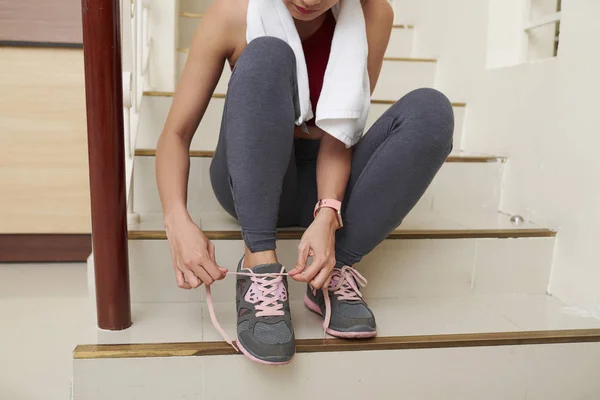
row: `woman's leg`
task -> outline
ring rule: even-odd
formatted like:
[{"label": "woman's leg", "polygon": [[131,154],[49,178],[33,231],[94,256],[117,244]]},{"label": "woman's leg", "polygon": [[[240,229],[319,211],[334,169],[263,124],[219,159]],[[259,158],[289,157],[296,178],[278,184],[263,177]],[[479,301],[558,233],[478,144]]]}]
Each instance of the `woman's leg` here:
[{"label": "woman's leg", "polygon": [[[366,135],[355,147],[352,160],[351,173],[343,205],[344,227],[336,233],[336,264],[332,279],[333,293],[329,295],[330,319],[326,330],[330,335],[348,338],[366,338],[376,336],[375,317],[360,294],[350,295],[357,287],[355,271],[344,266],[352,266],[384,240],[391,231],[396,228],[421,197],[452,149],[453,115],[451,104],[444,95],[432,89],[419,89],[408,94],[389,109],[373,126]],[[304,302],[308,308],[322,315],[326,314],[326,301],[322,292],[313,290],[308,286]],[[304,190],[304,181],[312,180],[316,188],[315,169],[313,165],[299,166],[299,190]],[[311,218],[310,211],[316,199],[316,190],[313,191],[313,201],[302,206],[301,219],[306,224]]]},{"label": "woman's leg", "polygon": [[284,41],[269,36],[251,41],[243,52],[236,64],[229,83],[219,141],[210,170],[211,180],[216,197],[226,210],[241,222],[243,238],[250,253],[269,253],[274,257],[276,225],[290,225],[294,217],[294,203],[296,187],[296,175],[293,148],[294,122],[299,111],[297,100],[296,65],[294,53]]},{"label": "woman's leg", "polygon": [[441,93],[433,89],[418,89],[406,95],[388,110],[372,127],[356,146],[354,151],[350,177],[345,197],[344,211],[344,228],[338,231],[336,239],[336,260],[346,265],[354,265],[386,238],[391,231],[398,227],[405,217],[420,199],[451,151],[454,126],[454,117],[451,102]]},{"label": "woman's leg", "polygon": [[237,317],[236,342],[241,351],[252,360],[267,364],[284,364],[291,361],[295,353],[295,340],[291,320],[286,277],[273,275],[283,271],[275,255],[276,224],[289,225],[293,221],[296,184],[296,170],[292,152],[293,146],[294,122],[298,113],[295,57],[291,48],[280,39],[265,37],[251,41],[238,60],[229,83],[219,142],[210,171],[212,185],[217,198],[226,210],[240,221],[247,254],[237,269],[253,268],[254,276],[237,276],[236,293]]}]

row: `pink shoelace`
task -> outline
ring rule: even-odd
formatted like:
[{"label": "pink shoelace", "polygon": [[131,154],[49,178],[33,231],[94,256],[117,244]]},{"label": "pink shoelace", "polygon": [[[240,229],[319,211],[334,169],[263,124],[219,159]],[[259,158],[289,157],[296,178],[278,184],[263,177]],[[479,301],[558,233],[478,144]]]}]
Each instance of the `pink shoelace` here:
[{"label": "pink shoelace", "polygon": [[[264,316],[284,316],[283,303],[288,297],[283,284],[283,277],[288,275],[282,266],[282,272],[278,273],[257,274],[250,272],[228,272],[228,275],[249,276],[252,282],[251,289],[253,300],[259,303],[254,307],[258,310],[255,315],[259,317]],[[324,330],[329,326],[331,315],[331,302],[329,292],[333,292],[339,300],[360,300],[362,296],[358,286],[365,287],[368,282],[360,273],[350,266],[345,266],[340,269],[334,269],[329,288],[323,288],[326,310],[323,325]],[[226,342],[239,352],[239,350],[232,340],[219,323],[214,310],[210,286],[205,286],[207,303],[212,324]]]},{"label": "pink shoelace", "polygon": [[[328,292],[333,292],[336,296],[338,300],[344,300],[348,301],[361,300],[363,296],[359,289],[359,286],[365,287],[368,283],[365,277],[360,274],[357,270],[349,266],[345,266],[340,269],[334,269],[332,273],[332,278],[328,290],[323,289],[324,295],[326,313],[324,317],[323,328],[325,330],[329,327],[331,316],[331,300]],[[316,290],[314,292],[316,295]]]}]

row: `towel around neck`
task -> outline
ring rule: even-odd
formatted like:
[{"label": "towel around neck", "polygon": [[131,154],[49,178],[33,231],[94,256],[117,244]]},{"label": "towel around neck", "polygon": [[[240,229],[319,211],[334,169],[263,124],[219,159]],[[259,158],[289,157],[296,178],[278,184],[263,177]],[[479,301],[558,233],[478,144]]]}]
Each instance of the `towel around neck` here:
[{"label": "towel around neck", "polygon": [[259,37],[270,36],[280,38],[290,45],[296,57],[298,80],[298,93],[301,112],[296,124],[306,129],[306,122],[315,117],[317,126],[344,143],[347,147],[351,147],[359,141],[364,131],[370,106],[370,85],[367,67],[368,49],[364,16],[360,0],[342,0],[331,9],[337,21],[331,48],[331,52],[325,73],[322,91],[315,112],[311,107],[307,68],[300,38],[291,15],[282,0],[249,0],[246,37],[248,43]]}]

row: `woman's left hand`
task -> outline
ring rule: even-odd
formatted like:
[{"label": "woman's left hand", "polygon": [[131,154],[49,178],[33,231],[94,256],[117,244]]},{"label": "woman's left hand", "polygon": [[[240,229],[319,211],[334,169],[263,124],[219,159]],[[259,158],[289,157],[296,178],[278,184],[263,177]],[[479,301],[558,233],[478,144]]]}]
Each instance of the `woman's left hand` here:
[{"label": "woman's left hand", "polygon": [[[328,208],[323,208],[319,212],[313,222],[307,229],[303,235],[298,250],[298,258],[296,267],[288,273],[296,281],[309,283],[313,288],[318,289],[329,286],[331,273],[336,263],[335,256],[335,232],[338,227],[337,215],[335,210]],[[312,263],[307,267],[307,263],[309,255],[313,258]]]}]

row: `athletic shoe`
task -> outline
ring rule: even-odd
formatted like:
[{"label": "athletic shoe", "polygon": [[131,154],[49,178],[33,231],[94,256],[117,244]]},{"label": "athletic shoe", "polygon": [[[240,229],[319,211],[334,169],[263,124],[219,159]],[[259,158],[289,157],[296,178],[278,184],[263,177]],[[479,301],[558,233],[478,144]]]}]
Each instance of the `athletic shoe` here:
[{"label": "athletic shoe", "polygon": [[[374,315],[363,298],[358,286],[365,286],[367,282],[365,278],[353,268],[338,263],[334,269],[328,291],[328,300],[325,296],[323,290],[317,290],[308,285],[304,301],[305,306],[312,311],[324,317],[324,328],[326,333],[333,336],[344,338],[368,338],[376,336],[376,324]],[[330,301],[330,316],[327,312],[327,305]]]},{"label": "athletic shoe", "polygon": [[279,263],[259,265],[251,269],[242,269],[243,258],[238,267],[238,272],[248,275],[238,275],[236,289],[237,319],[237,344],[241,352],[253,361],[264,364],[279,365],[291,362],[295,354],[295,338],[291,320],[291,316],[289,303],[287,277],[282,275],[286,269]]}]

